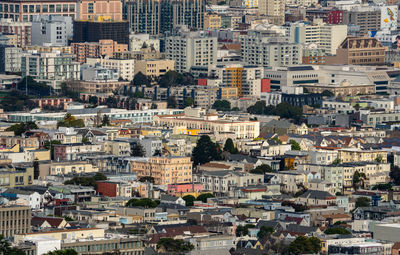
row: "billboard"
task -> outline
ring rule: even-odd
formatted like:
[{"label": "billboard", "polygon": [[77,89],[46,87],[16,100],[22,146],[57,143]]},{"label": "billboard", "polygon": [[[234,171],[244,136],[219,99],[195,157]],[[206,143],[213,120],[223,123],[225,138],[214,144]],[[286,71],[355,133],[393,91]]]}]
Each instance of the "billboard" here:
[{"label": "billboard", "polygon": [[381,30],[390,30],[392,31],[397,30],[398,10],[398,6],[392,5],[390,6],[384,6],[380,7],[381,11]]}]

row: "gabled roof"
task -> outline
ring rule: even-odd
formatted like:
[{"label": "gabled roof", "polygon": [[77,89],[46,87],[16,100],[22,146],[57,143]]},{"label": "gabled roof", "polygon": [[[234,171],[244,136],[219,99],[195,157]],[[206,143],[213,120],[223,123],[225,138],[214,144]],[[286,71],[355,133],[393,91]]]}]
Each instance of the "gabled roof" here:
[{"label": "gabled roof", "polygon": [[307,190],[307,191],[298,197],[303,198],[311,198],[323,200],[335,198],[335,196],[331,194],[330,193],[325,191],[311,190]]},{"label": "gabled roof", "polygon": [[34,216],[31,221],[31,225],[36,226],[41,226],[44,222],[48,222],[50,226],[57,229],[64,220],[63,218],[51,217],[42,217]]},{"label": "gabled roof", "polygon": [[161,194],[160,200],[163,201],[175,202],[180,198],[178,197],[173,196],[166,194]]}]

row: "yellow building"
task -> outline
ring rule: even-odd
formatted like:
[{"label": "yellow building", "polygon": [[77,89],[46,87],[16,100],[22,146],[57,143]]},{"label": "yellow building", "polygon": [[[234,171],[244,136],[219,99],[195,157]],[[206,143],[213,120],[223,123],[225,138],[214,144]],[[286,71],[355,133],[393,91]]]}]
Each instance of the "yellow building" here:
[{"label": "yellow building", "polygon": [[24,52],[25,51],[34,50],[41,53],[48,53],[55,52],[55,51],[63,53],[67,53],[71,54],[72,52],[71,46],[45,46],[35,45],[32,45],[23,47]]},{"label": "yellow building", "polygon": [[155,184],[163,185],[170,184],[183,183],[187,183],[192,181],[192,163],[190,157],[151,157],[149,158],[138,158],[132,161],[130,165],[131,172],[137,172],[138,178],[149,176],[153,177]]},{"label": "yellow building", "polygon": [[76,174],[83,173],[87,173],[98,172],[98,167],[84,161],[75,162],[73,161],[70,161],[66,162],[60,162],[52,163],[50,167],[50,175],[66,175],[72,173],[78,173]]},{"label": "yellow building", "polygon": [[174,66],[175,62],[174,60],[166,59],[149,59],[145,60],[139,60],[135,62],[135,74],[136,74],[140,72],[145,75],[149,77],[154,78],[158,77],[161,75],[163,75],[169,71],[174,70]]},{"label": "yellow building", "polygon": [[0,147],[0,152],[19,152],[20,150],[20,146],[21,145],[17,144],[11,147],[1,148]]},{"label": "yellow building", "polygon": [[4,188],[10,188],[26,186],[34,184],[33,183],[34,175],[34,171],[33,167],[26,167],[16,168],[2,167],[4,168],[0,168],[0,185]]},{"label": "yellow building", "polygon": [[126,141],[106,141],[104,144],[104,151],[106,154],[110,154],[118,156],[129,156],[130,154],[130,143]]},{"label": "yellow building", "polygon": [[[37,161],[46,161],[51,159],[50,150],[40,149],[38,150],[29,150],[29,151],[33,153],[32,158]],[[25,149],[27,150],[29,149]]]},{"label": "yellow building", "polygon": [[204,29],[217,29],[221,28],[221,16],[217,14],[211,13],[205,13],[204,22]]},{"label": "yellow building", "polygon": [[161,130],[159,129],[141,129],[140,131],[140,135],[144,136],[145,137],[150,136],[154,136],[161,137]]},{"label": "yellow building", "polygon": [[237,89],[239,92],[239,96],[241,96],[243,95],[242,91],[243,85],[243,74],[244,68],[242,67],[229,67],[225,69],[223,73],[223,80],[226,84],[230,84],[231,87],[237,88]]},{"label": "yellow building", "polygon": [[236,87],[221,87],[221,99],[234,99],[238,97],[238,88]]},{"label": "yellow building", "polygon": [[62,240],[60,241],[79,239],[86,239],[90,238],[93,239],[100,238],[104,238],[105,234],[105,230],[100,228],[83,228],[79,229],[68,229],[51,231],[43,232],[35,232],[23,234],[18,234],[14,236],[15,243],[20,243],[26,239],[40,237],[45,237],[52,238],[56,240]]},{"label": "yellow building", "polygon": [[378,160],[379,161],[385,163],[387,162],[387,152],[383,150],[365,150],[353,148],[349,148],[347,149],[340,149],[338,152],[338,157],[342,163],[355,162],[373,162]]}]

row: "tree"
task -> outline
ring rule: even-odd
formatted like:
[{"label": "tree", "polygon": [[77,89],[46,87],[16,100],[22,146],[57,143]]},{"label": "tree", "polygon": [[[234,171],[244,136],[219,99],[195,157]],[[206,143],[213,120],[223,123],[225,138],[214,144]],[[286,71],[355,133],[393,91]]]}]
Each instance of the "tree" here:
[{"label": "tree", "polygon": [[274,232],[274,228],[272,227],[262,226],[257,234],[257,237],[260,239],[264,238],[264,236],[272,234]]},{"label": "tree", "polygon": [[235,146],[232,139],[230,138],[228,138],[225,142],[225,144],[223,150],[232,154],[238,154],[239,152],[237,148]]},{"label": "tree", "polygon": [[61,250],[58,250],[49,252],[43,255],[78,255],[78,253],[73,249],[65,249]]},{"label": "tree", "polygon": [[17,248],[11,247],[11,246],[7,239],[5,239],[1,234],[0,237],[0,254],[3,255],[25,255],[25,252]]},{"label": "tree", "polygon": [[50,96],[51,92],[51,87],[47,85],[43,82],[38,82],[34,80],[31,76],[25,76],[17,85],[17,89],[21,91],[26,92],[26,88],[28,89],[27,94],[32,95],[40,97],[46,96]]},{"label": "tree", "polygon": [[161,150],[157,149],[157,151],[156,149],[153,155],[154,156],[162,156],[162,154]]},{"label": "tree", "polygon": [[80,100],[80,94],[81,93],[70,90],[65,82],[64,81],[61,85],[61,91],[60,96],[69,97],[75,100],[75,101]]},{"label": "tree", "polygon": [[194,201],[197,199],[193,196],[191,195],[185,195],[187,196],[183,196],[182,199],[185,200],[186,204],[186,206],[192,206],[194,205]]},{"label": "tree", "polygon": [[157,249],[160,249],[170,254],[170,253],[174,253],[183,254],[190,251],[194,249],[194,247],[191,243],[183,241],[184,240],[169,238],[162,238],[158,241],[157,245]]},{"label": "tree", "polygon": [[95,188],[96,190],[97,188],[97,181],[106,180],[107,180],[107,178],[104,174],[100,173],[96,173],[95,175],[91,177],[87,177],[75,176],[71,179],[64,182],[65,185],[73,185],[90,186]]},{"label": "tree", "polygon": [[351,232],[344,228],[340,227],[334,227],[332,228],[328,228],[324,233],[328,235],[337,234],[343,235],[347,235],[351,234]]},{"label": "tree", "polygon": [[148,198],[144,198],[138,199],[133,198],[128,201],[126,205],[128,207],[138,207],[153,208],[157,207],[159,203],[159,201],[155,201]]},{"label": "tree", "polygon": [[133,147],[131,152],[131,156],[140,157],[144,157],[146,152],[145,151],[143,147],[140,143],[136,143]]},{"label": "tree", "polygon": [[106,104],[108,108],[114,108],[118,107],[118,102],[117,98],[113,96],[108,96],[110,97],[107,97],[105,104]]},{"label": "tree", "polygon": [[144,98],[144,96],[143,92],[139,91],[136,91],[133,95],[134,98]]},{"label": "tree", "polygon": [[138,86],[146,85],[147,87],[150,86],[150,81],[148,77],[141,72],[138,72],[134,77],[132,81],[131,80],[131,85]]},{"label": "tree", "polygon": [[90,96],[88,102],[89,100],[89,103],[93,105],[97,105],[98,103],[98,97],[96,96]]},{"label": "tree", "polygon": [[141,182],[149,182],[154,183],[154,177],[149,176],[146,176],[142,177],[138,180]]},{"label": "tree", "polygon": [[202,201],[203,203],[207,203],[208,198],[214,198],[215,196],[213,194],[209,193],[205,193],[200,195],[196,198],[196,201]]},{"label": "tree", "polygon": [[57,123],[57,127],[73,127],[78,128],[85,127],[85,125],[83,119],[77,119],[69,113],[67,113],[62,121],[60,121]]},{"label": "tree", "polygon": [[108,115],[104,115],[102,119],[102,126],[109,126],[110,124],[110,119]]},{"label": "tree", "polygon": [[336,158],[332,163],[332,165],[339,165],[341,162],[342,161],[338,158]]},{"label": "tree", "polygon": [[212,106],[212,109],[216,109],[218,111],[227,111],[231,110],[231,103],[229,101],[225,100],[216,100]]},{"label": "tree", "polygon": [[319,239],[315,237],[309,237],[309,238],[305,236],[298,236],[294,241],[290,243],[289,248],[289,253],[292,254],[315,254],[321,251],[321,244]]},{"label": "tree", "polygon": [[186,97],[184,103],[184,107],[190,107],[194,106],[194,99],[191,97]]},{"label": "tree", "polygon": [[358,104],[356,104],[353,106],[356,111],[359,111],[360,107],[360,104],[356,103]]},{"label": "tree", "polygon": [[32,102],[32,97],[18,91],[14,90],[7,93],[8,92],[1,92],[0,95],[0,108],[7,112],[8,111],[17,111],[30,110],[38,106],[37,105],[33,100]]},{"label": "tree", "polygon": [[302,108],[295,106],[293,106],[288,103],[284,102],[274,106],[271,105],[267,106],[266,105],[265,101],[258,101],[252,106],[248,107],[247,111],[252,114],[267,115],[274,115],[279,116],[282,118],[294,119],[294,120],[298,121],[301,119],[302,115]]},{"label": "tree", "polygon": [[291,145],[291,150],[295,150],[300,151],[301,149],[300,145],[294,140],[290,140],[289,142]]},{"label": "tree", "polygon": [[370,198],[366,197],[358,197],[356,200],[355,206],[356,208],[361,207],[366,207],[370,206],[370,202],[371,202]]},{"label": "tree", "polygon": [[220,158],[220,154],[217,150],[217,145],[213,142],[211,140],[209,136],[207,135],[202,135],[199,140],[198,140],[195,148],[193,149],[192,156],[194,163],[194,165],[203,164],[207,163],[213,160],[217,160]]},{"label": "tree", "polygon": [[382,163],[383,159],[382,155],[379,154],[379,156],[378,154],[375,160],[376,162],[381,163]]},{"label": "tree", "polygon": [[251,172],[249,173],[255,174],[259,174],[272,173],[273,171],[273,170],[270,165],[265,164],[263,164],[258,166],[254,169],[249,171]]},{"label": "tree", "polygon": [[364,173],[360,173],[357,171],[355,171],[353,175],[353,180],[352,178],[353,186],[353,187],[356,191],[359,188],[360,184],[360,183],[364,183],[364,181],[366,178],[366,177]]},{"label": "tree", "polygon": [[175,71],[171,71],[173,70],[169,71],[164,75],[160,77],[159,82],[160,87],[164,87],[165,88],[178,85],[182,85],[184,80],[184,76],[181,74]]},{"label": "tree", "polygon": [[52,160],[54,160],[54,146],[52,145],[60,144],[62,143],[58,140],[49,140],[44,143],[44,148],[48,150],[50,150],[50,155]]},{"label": "tree", "polygon": [[383,184],[378,184],[372,187],[372,190],[390,191],[392,190],[392,184],[390,183],[387,183]]},{"label": "tree", "polygon": [[390,177],[393,181],[395,185],[400,185],[400,167],[396,166],[392,166],[389,174]]},{"label": "tree", "polygon": [[72,221],[74,221],[74,219],[68,216],[64,216],[64,218],[67,222]]},{"label": "tree", "polygon": [[236,231],[236,236],[239,237],[248,235],[248,229],[251,228],[255,228],[255,225],[249,224],[247,224],[244,226],[241,225],[237,226]]},{"label": "tree", "polygon": [[334,95],[331,91],[327,90],[325,90],[322,92],[322,96],[327,97],[333,97]]},{"label": "tree", "polygon": [[13,131],[16,136],[19,136],[27,131],[31,130],[32,129],[38,129],[37,125],[33,122],[29,121],[31,122],[22,122],[18,124],[15,124],[6,129],[6,131]]},{"label": "tree", "polygon": [[176,100],[174,96],[169,96],[167,99],[167,107],[170,108],[177,108],[177,104]]}]

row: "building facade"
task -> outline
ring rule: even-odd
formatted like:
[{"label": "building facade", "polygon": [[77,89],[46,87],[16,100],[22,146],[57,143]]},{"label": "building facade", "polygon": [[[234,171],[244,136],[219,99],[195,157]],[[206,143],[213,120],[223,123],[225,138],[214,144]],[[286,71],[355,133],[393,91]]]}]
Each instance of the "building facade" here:
[{"label": "building facade", "polygon": [[0,233],[4,238],[8,238],[13,236],[16,234],[22,234],[27,233],[31,231],[31,212],[29,206],[0,206]]}]

